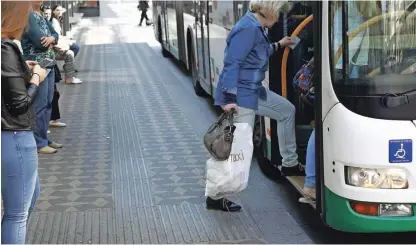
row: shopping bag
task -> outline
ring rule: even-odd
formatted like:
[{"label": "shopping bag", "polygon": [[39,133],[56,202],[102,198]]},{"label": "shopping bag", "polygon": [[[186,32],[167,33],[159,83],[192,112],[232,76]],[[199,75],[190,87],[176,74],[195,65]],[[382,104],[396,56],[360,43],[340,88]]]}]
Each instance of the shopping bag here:
[{"label": "shopping bag", "polygon": [[249,173],[253,154],[252,129],[250,125],[246,123],[234,123],[235,129],[230,155],[227,160],[221,161],[217,160],[213,157],[209,158],[206,163],[206,184],[205,195],[214,198],[218,198],[235,195],[244,190],[247,186],[249,177]]}]

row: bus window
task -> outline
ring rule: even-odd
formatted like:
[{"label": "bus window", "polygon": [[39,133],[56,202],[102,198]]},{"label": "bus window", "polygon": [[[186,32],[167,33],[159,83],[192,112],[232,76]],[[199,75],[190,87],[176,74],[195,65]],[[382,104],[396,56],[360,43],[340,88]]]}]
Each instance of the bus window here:
[{"label": "bus window", "polygon": [[409,103],[384,103],[391,98],[383,98],[388,94],[400,96],[416,90],[416,29],[416,18],[415,1],[388,0],[390,1],[335,1],[331,3],[330,10],[333,21],[330,27],[332,79],[334,84],[334,88],[339,100],[351,110],[363,115],[384,119],[416,119],[416,110],[410,108]]}]

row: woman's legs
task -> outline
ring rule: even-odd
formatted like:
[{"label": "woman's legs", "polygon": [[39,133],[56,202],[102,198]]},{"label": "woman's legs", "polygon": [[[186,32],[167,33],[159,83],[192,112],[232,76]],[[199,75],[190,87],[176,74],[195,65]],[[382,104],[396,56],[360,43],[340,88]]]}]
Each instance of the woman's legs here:
[{"label": "woman's legs", "polygon": [[294,175],[303,175],[303,166],[299,163],[296,151],[297,149],[295,131],[295,116],[296,110],[293,104],[291,104],[288,100],[269,90],[267,90],[267,100],[259,99],[259,104],[257,114],[263,116],[271,118],[278,122],[277,127],[278,140],[280,153],[282,157],[282,173],[287,176]]},{"label": "woman's legs", "polygon": [[75,72],[74,61],[74,52],[71,50],[69,50],[64,53],[65,52],[58,52],[56,56],[56,60],[64,60],[65,63],[63,67],[65,74],[65,83],[68,84],[78,84],[83,82],[79,79],[74,77],[73,76]]},{"label": "woman's legs", "polygon": [[315,190],[316,182],[315,160],[315,130],[313,130],[308,142],[306,160],[306,175],[304,187],[303,191],[305,195],[310,197],[315,198],[316,194]]},{"label": "woman's legs", "polygon": [[141,26],[144,19],[146,19],[146,25],[150,25],[148,23],[149,18],[148,20],[147,14],[147,10],[142,10],[141,17],[139,25]]},{"label": "woman's legs", "polygon": [[30,206],[28,212],[28,222],[30,217],[30,216],[35,208],[36,204],[36,202],[40,194],[40,188],[39,177],[38,172],[37,172],[35,184],[34,192],[32,197]]},{"label": "woman's legs", "polygon": [[61,119],[60,118],[59,103],[59,99],[60,95],[58,91],[57,92],[56,83],[54,86],[54,94],[52,104],[51,120],[53,121]]},{"label": "woman's legs", "polygon": [[54,91],[54,95],[52,103],[51,121],[49,122],[49,126],[56,127],[65,127],[66,125],[65,123],[57,121],[61,118],[60,117],[59,102],[60,94],[58,90],[57,89],[56,83],[55,82]]},{"label": "woman's legs", "polygon": [[32,131],[23,131],[19,132],[7,131],[1,131],[1,138],[2,159],[1,170],[2,194],[4,209],[4,215],[2,221],[2,231],[1,244],[25,244],[26,231],[28,216],[28,211],[34,195],[37,173],[38,162],[37,153],[37,146]]},{"label": "woman's legs", "polygon": [[53,95],[54,91],[55,79],[55,73],[53,67],[43,82],[39,86],[38,95],[36,101],[36,127],[34,131],[34,135],[39,152],[47,154],[56,152],[56,150],[49,147],[53,142],[49,140],[47,134],[49,123],[51,116]]}]

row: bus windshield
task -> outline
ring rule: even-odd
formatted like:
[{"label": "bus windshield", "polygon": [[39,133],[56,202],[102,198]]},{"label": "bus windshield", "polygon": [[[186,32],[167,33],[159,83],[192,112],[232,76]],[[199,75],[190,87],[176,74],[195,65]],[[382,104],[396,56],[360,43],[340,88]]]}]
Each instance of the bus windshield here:
[{"label": "bus windshield", "polygon": [[[379,97],[388,94],[400,95],[416,91],[416,1],[390,0],[392,1],[332,1],[330,8],[330,17],[334,21],[330,21],[330,34],[332,78],[335,91],[341,102],[349,105],[353,109],[360,105],[351,101],[367,97],[366,101],[374,105],[368,98],[373,97],[380,101]],[[380,107],[387,106],[380,103]]]}]

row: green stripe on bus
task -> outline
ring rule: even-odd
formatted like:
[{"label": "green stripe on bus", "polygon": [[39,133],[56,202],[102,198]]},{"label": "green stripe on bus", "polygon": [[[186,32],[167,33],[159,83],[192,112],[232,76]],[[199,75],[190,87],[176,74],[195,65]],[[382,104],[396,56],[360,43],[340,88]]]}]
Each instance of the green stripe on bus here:
[{"label": "green stripe on bus", "polygon": [[387,217],[367,216],[356,213],[351,207],[348,199],[342,197],[334,193],[325,186],[325,191],[326,223],[334,229],[346,232],[363,233],[374,233],[395,232],[416,231],[416,215],[415,217],[416,204],[413,204],[413,216],[409,217]]}]

